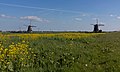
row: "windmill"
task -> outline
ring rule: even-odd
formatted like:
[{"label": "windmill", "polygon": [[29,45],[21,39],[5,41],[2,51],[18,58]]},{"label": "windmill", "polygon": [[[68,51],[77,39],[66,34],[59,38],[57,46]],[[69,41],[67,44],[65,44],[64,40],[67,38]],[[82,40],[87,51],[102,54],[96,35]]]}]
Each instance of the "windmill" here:
[{"label": "windmill", "polygon": [[94,25],[94,30],[92,31],[97,33],[98,32],[102,32],[102,30],[99,30],[99,26],[104,26],[104,24],[100,24],[98,20],[99,19],[96,19],[96,23],[94,24],[90,24],[93,25]]},{"label": "windmill", "polygon": [[32,31],[32,27],[36,27],[37,26],[32,26],[31,23],[32,20],[30,18],[30,24],[28,25],[24,25],[28,27],[27,30],[28,33],[31,33]]}]

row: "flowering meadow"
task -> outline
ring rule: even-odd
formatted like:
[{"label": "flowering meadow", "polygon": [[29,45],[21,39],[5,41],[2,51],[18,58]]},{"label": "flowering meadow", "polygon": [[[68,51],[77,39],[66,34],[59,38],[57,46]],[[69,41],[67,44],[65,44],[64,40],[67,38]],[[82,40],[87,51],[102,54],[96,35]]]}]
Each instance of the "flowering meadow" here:
[{"label": "flowering meadow", "polygon": [[[118,56],[120,55],[116,52],[120,50],[120,49],[117,48],[119,44],[115,44],[119,42],[120,37],[117,35],[120,35],[120,33],[48,33],[36,34],[32,33],[28,34],[27,33],[19,34],[6,33],[6,34],[1,33],[0,36],[0,72],[109,72],[117,70],[119,68],[120,70],[119,62],[120,60],[119,56],[117,59],[114,55],[113,57],[113,54]],[[118,64],[118,65],[116,64],[117,62]],[[109,66],[112,65],[114,66]]]}]

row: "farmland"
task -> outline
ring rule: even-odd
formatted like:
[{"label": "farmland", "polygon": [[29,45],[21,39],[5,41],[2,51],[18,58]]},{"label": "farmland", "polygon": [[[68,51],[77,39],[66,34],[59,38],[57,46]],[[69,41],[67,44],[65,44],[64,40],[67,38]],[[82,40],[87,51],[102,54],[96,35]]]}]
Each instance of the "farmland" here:
[{"label": "farmland", "polygon": [[3,72],[116,72],[120,71],[120,33],[118,32],[114,32],[112,33],[54,33],[32,34],[34,33],[28,34],[9,34],[11,33],[5,34],[0,33],[0,71]]}]

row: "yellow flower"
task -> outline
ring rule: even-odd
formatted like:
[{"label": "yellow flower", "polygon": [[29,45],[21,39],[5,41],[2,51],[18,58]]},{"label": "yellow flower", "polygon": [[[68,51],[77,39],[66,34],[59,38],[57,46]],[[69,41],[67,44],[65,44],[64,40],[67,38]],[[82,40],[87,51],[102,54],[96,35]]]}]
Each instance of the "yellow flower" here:
[{"label": "yellow flower", "polygon": [[21,58],[21,60],[24,60],[24,58]]},{"label": "yellow flower", "polygon": [[14,45],[14,42],[11,43]]},{"label": "yellow flower", "polygon": [[9,50],[7,49],[6,47],[5,51]]},{"label": "yellow flower", "polygon": [[25,43],[24,39],[22,42],[23,43]]}]

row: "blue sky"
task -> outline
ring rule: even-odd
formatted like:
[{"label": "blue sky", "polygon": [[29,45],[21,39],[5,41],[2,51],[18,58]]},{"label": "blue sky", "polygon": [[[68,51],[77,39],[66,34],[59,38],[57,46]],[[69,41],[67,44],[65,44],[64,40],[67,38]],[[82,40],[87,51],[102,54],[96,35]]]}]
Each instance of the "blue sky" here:
[{"label": "blue sky", "polygon": [[45,30],[64,31],[92,31],[94,27],[89,24],[95,23],[95,19],[98,18],[101,24],[102,22],[105,26],[99,28],[103,30],[104,31],[116,31],[120,30],[120,0],[0,0],[0,29],[4,31],[9,30],[25,30],[28,28],[24,25],[29,25],[29,22],[31,18],[32,20],[32,25],[38,26],[37,27],[32,29],[35,30],[40,30],[44,31]]}]

